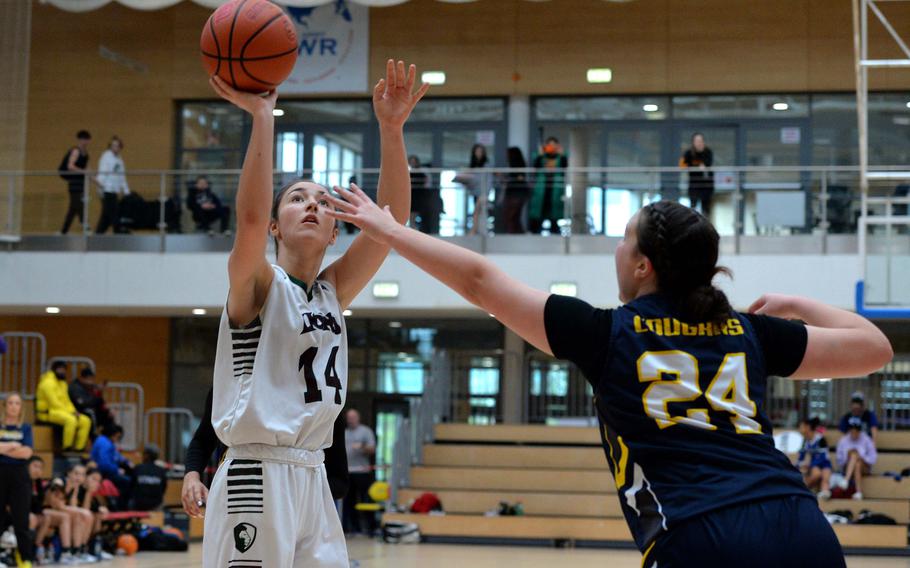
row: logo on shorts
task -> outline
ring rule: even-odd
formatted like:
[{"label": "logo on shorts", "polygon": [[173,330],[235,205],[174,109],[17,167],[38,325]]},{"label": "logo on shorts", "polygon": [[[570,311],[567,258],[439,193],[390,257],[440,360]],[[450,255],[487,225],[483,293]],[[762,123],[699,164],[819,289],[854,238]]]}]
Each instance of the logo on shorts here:
[{"label": "logo on shorts", "polygon": [[233,533],[235,542],[235,547],[239,552],[244,553],[250,549],[254,544],[257,532],[257,528],[249,523],[240,523],[234,527]]}]

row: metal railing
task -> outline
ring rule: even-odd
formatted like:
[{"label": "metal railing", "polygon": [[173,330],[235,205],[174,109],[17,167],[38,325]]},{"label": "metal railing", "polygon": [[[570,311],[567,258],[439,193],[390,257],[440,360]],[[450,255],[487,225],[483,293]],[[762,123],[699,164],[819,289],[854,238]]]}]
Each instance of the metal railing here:
[{"label": "metal railing", "polygon": [[24,397],[33,397],[40,375],[46,368],[46,340],[43,334],[32,332],[6,332],[0,335],[7,344],[7,353],[0,356],[0,392],[17,392]]},{"label": "metal railing", "polygon": [[144,444],[156,444],[160,448],[162,458],[171,463],[182,463],[194,431],[195,417],[189,409],[169,407],[156,407],[145,411],[145,427]]},{"label": "metal railing", "polygon": [[126,451],[136,451],[144,439],[144,390],[140,384],[125,382],[109,382],[104,385],[103,393],[104,399],[115,420],[124,430],[120,444],[122,449]]},{"label": "metal railing", "polygon": [[[446,236],[482,236],[533,232],[560,236],[597,235],[620,236],[625,223],[638,208],[657,199],[676,199],[688,204],[688,171],[680,168],[591,167],[550,170],[491,168],[468,170],[457,168],[429,168],[412,171],[412,224],[423,231]],[[742,236],[809,235],[825,236],[857,233],[858,219],[877,206],[875,198],[906,195],[910,174],[905,167],[878,167],[870,175],[868,199],[864,204],[858,167],[841,166],[716,167],[706,170],[714,174],[713,220],[721,235],[732,238],[736,252]],[[113,229],[159,237],[155,250],[168,251],[168,238],[181,233],[221,234],[223,218],[229,233],[234,227],[234,202],[240,170],[146,170],[129,172],[132,195],[120,200],[116,214],[112,213]],[[0,222],[0,231],[12,244],[24,236],[57,234],[67,212],[63,183],[56,172],[0,172],[0,202],[9,203],[7,216],[20,216]],[[355,178],[368,194],[375,196],[379,170],[274,172],[274,187],[304,175],[326,184]],[[104,209],[92,181],[97,172],[87,172],[84,177],[80,223],[76,232],[87,242]],[[560,180],[557,189],[556,227],[528,207],[532,197],[554,179]],[[194,196],[198,175],[204,175],[223,208],[206,209]],[[342,226],[342,234],[354,229]]]}]

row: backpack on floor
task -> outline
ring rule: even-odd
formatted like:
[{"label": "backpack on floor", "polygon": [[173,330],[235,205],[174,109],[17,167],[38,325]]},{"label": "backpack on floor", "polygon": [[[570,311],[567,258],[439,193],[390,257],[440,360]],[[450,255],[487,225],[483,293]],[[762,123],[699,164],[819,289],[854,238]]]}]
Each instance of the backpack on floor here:
[{"label": "backpack on floor", "polygon": [[382,528],[382,538],[384,542],[391,544],[400,544],[398,543],[408,544],[419,543],[421,539],[418,525],[414,523],[386,522]]}]

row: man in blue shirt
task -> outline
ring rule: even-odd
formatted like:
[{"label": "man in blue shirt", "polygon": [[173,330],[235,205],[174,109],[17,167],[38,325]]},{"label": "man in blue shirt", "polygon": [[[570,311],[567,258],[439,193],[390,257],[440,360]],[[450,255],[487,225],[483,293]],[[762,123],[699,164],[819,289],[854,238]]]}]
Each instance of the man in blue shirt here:
[{"label": "man in blue shirt", "polygon": [[846,434],[849,428],[849,420],[854,417],[859,418],[862,422],[862,431],[871,437],[873,441],[877,443],[877,434],[879,426],[876,414],[871,410],[865,408],[864,394],[858,391],[852,394],[851,401],[850,411],[841,418],[839,425],[839,430]]},{"label": "man in blue shirt", "polygon": [[96,463],[104,478],[112,481],[119,490],[120,495],[117,501],[118,509],[126,508],[130,498],[130,491],[133,483],[127,472],[133,468],[129,461],[120,454],[117,445],[122,437],[123,429],[119,425],[111,424],[102,429],[102,433],[93,443],[91,453],[91,459]]}]

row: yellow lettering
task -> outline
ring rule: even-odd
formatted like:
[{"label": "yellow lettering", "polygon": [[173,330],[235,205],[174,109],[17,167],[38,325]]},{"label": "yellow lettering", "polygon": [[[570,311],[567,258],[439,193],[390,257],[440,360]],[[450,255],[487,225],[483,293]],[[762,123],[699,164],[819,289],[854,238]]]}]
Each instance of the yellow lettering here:
[{"label": "yellow lettering", "polygon": [[636,333],[645,333],[648,331],[642,324],[642,320],[640,316],[636,315],[634,318],[634,329]]},{"label": "yellow lettering", "polygon": [[663,318],[664,334],[667,336],[676,336],[680,335],[680,323],[678,320],[669,318]]},{"label": "yellow lettering", "polygon": [[738,319],[732,318],[728,320],[728,326],[729,334],[734,336],[739,335],[743,335],[744,333],[741,323]]},{"label": "yellow lettering", "polygon": [[694,336],[698,335],[698,328],[695,326],[691,326],[685,323],[682,323],[682,331],[683,335],[688,336]]},{"label": "yellow lettering", "polygon": [[698,323],[698,329],[697,336],[714,336],[713,329],[713,324],[707,323]]}]

